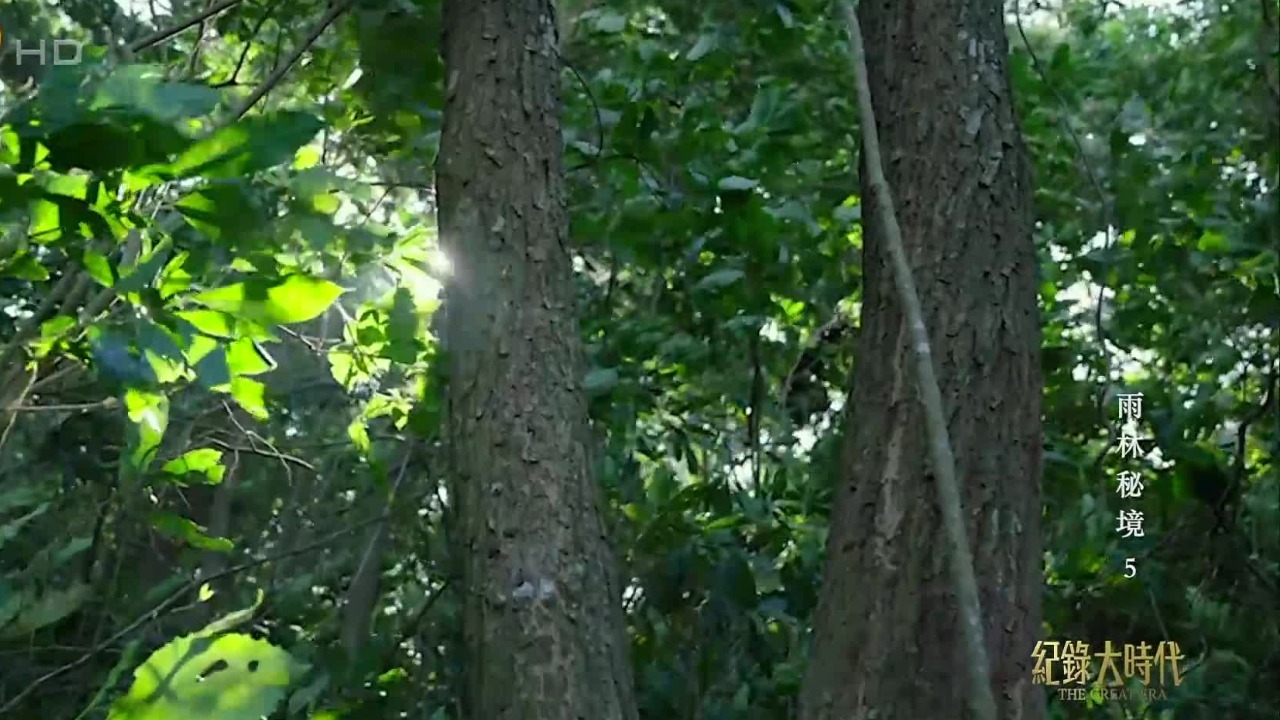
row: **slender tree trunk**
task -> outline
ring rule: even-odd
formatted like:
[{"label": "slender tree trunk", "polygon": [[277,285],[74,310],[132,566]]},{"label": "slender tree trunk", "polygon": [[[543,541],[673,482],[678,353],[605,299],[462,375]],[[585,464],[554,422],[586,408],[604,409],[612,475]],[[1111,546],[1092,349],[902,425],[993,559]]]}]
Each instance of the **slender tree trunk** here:
[{"label": "slender tree trunk", "polygon": [[550,0],[445,0],[443,45],[447,93],[437,177],[441,244],[454,266],[447,292],[443,338],[449,371],[449,432],[457,539],[463,547],[464,630],[468,652],[467,717],[473,720],[633,720],[636,716],[620,593],[606,539],[592,458],[586,400],[580,388],[585,363],[574,311],[571,259],[565,247],[567,231],[560,122],[560,68],[555,14]]},{"label": "slender tree trunk", "polygon": [[[1041,450],[1039,326],[1029,167],[1012,107],[1002,6],[1000,0],[863,0],[859,9],[888,183],[895,196],[902,233],[920,296],[946,412],[985,623],[983,627],[1000,718],[1038,720],[1044,716],[1043,693],[1031,683],[1031,654],[1041,617],[1040,478]],[[926,425],[915,378],[910,335],[895,288],[880,222],[864,173],[864,293],[861,330],[824,583],[815,622],[813,655],[801,698],[800,720],[954,720],[967,717],[967,673],[945,538],[929,465]]]}]

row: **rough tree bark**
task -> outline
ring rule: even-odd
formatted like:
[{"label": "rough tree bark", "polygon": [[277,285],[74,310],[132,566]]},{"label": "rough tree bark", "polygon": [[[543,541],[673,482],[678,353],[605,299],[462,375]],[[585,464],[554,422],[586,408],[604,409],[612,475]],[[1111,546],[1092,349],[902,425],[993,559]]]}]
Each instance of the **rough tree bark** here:
[{"label": "rough tree bark", "polygon": [[571,259],[565,247],[567,230],[560,123],[560,64],[555,16],[551,0],[446,0],[444,6],[445,118],[437,167],[440,239],[454,267],[445,300],[443,341],[449,372],[448,422],[457,536],[463,550],[464,631],[467,650],[466,714],[474,720],[631,720],[637,717],[626,650],[627,637],[593,469],[586,400],[579,386],[585,368],[573,303]]},{"label": "rough tree bark", "polygon": [[[1039,329],[1029,167],[1012,106],[1002,8],[1000,0],[863,1],[858,12],[866,39],[871,89],[889,182],[895,195],[902,234],[919,292],[948,421],[984,619],[984,631],[1000,718],[1036,720],[1044,716],[1043,692],[1031,684],[1030,654],[1040,625],[1040,478],[1041,452]],[[953,720],[966,717],[968,679],[945,538],[930,469],[926,426],[913,371],[911,340],[894,284],[876,203],[871,202],[864,170],[864,293],[860,336],[824,582],[815,622],[813,654],[801,697],[800,720]]]}]

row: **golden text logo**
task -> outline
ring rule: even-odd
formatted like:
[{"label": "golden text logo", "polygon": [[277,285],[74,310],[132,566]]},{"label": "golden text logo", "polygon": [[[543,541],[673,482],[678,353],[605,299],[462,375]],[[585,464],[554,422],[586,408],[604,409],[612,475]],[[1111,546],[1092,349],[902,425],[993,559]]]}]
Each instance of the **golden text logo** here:
[{"label": "golden text logo", "polygon": [[[1101,651],[1094,653],[1085,641],[1038,641],[1033,650],[1033,683],[1055,688],[1060,699],[1098,702],[1128,698],[1135,693],[1147,699],[1164,699],[1167,686],[1179,686],[1183,681],[1182,662],[1185,658],[1177,642],[1163,641],[1154,645],[1147,643],[1118,643],[1108,640]],[[1142,686],[1134,691],[1126,687],[1129,680],[1139,680]]]}]

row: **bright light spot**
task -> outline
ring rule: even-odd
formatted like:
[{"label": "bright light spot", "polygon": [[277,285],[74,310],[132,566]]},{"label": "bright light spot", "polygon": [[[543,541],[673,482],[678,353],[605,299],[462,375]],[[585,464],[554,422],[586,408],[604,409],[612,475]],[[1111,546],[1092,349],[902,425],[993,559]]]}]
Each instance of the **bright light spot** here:
[{"label": "bright light spot", "polygon": [[772,319],[770,319],[763,324],[760,330],[760,336],[768,341],[776,343],[786,343],[786,334],[780,323]]},{"label": "bright light spot", "polygon": [[351,72],[342,85],[342,89],[345,90],[349,89],[355,85],[359,81],[363,74],[363,71],[359,68],[357,68]]},{"label": "bright light spot", "polygon": [[450,277],[453,273],[453,264],[444,252],[438,248],[430,252],[428,259],[428,267],[432,275],[438,279],[442,279]]}]

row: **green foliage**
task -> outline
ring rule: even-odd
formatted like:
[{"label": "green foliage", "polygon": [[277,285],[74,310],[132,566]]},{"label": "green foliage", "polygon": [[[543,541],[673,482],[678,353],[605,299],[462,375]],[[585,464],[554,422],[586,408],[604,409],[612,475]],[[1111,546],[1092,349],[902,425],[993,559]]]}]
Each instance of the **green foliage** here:
[{"label": "green foliage", "polygon": [[256,720],[274,712],[286,696],[288,690],[307,670],[287,652],[266,641],[243,634],[225,632],[251,615],[256,606],[213,622],[201,631],[174,639],[150,655],[133,673],[133,681],[127,693],[114,702],[107,720],[170,720],[176,718],[198,717],[213,720]]},{"label": "green foliage", "polygon": [[134,674],[134,681],[128,693],[115,702],[109,720],[166,720],[185,717],[199,717],[211,720],[255,720],[273,712],[283,699],[296,672],[289,654],[270,643],[245,635],[234,633],[211,638],[185,636],[170,642],[151,655]]},{"label": "green foliage", "polygon": [[[243,107],[324,10],[321,3],[249,0],[154,48],[31,73],[0,57],[0,613],[0,716],[110,718],[411,717],[461,720],[460,614],[441,422],[448,351],[432,333],[448,262],[436,251],[430,175],[447,84],[437,50],[442,17],[438,0],[359,7],[330,27],[249,113]],[[564,132],[580,330],[589,344],[584,373],[614,543],[618,547],[643,717],[754,720],[792,717],[812,623],[844,416],[875,423],[869,409],[843,407],[862,304],[855,117],[842,28],[822,2],[568,3]],[[1027,23],[1028,48],[1015,31],[1009,68],[1035,170],[1045,379],[1045,621],[1051,635],[1096,641],[1176,639],[1192,657],[1185,684],[1160,703],[1051,703],[1051,718],[1271,719],[1277,706],[1274,603],[1280,553],[1275,397],[1280,148],[1260,3],[1125,10],[1067,1],[1055,26]],[[179,19],[125,17],[114,2],[20,3],[0,13],[6,38],[36,33],[139,39]],[[1132,466],[1108,445],[1114,392],[1143,391],[1146,539],[1118,539],[1115,473]],[[357,568],[371,555],[381,571],[362,644],[343,643]],[[190,612],[225,612],[265,588],[269,600],[254,636],[230,631],[248,620],[245,610],[193,636]],[[139,665],[128,655],[175,637]],[[1118,576],[1127,557],[1137,557],[1138,581]],[[382,529],[380,559],[365,534]]]}]

